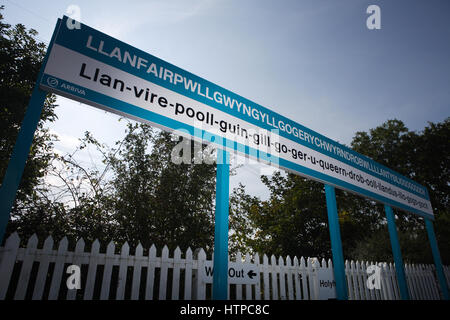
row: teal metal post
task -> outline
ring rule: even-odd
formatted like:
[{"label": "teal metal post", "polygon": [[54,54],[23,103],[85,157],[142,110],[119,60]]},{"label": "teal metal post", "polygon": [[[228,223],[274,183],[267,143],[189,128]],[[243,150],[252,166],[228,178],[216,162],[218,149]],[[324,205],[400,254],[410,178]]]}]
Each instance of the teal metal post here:
[{"label": "teal metal post", "polygon": [[443,269],[439,251],[437,244],[436,238],[432,221],[428,219],[425,219],[426,228],[434,260],[436,271],[438,278],[442,294],[445,300],[449,300],[449,291],[445,275]]},{"label": "teal metal post", "polygon": [[45,100],[47,93],[37,88],[39,84],[36,84],[34,89],[24,118],[4,177],[0,191],[0,243],[4,236],[10,216],[10,212],[12,208],[28,156],[33,139]]},{"label": "teal metal post", "polygon": [[391,207],[385,204],[385,211],[387,219],[390,238],[392,250],[393,255],[395,264],[395,268],[397,276],[400,293],[402,300],[410,300],[409,294],[403,262],[398,237],[397,230],[395,222],[395,217],[393,211]]},{"label": "teal metal post", "polygon": [[42,64],[23,120],[17,137],[16,142],[9,161],[7,169],[4,176],[0,190],[0,244],[3,239],[10,216],[11,211],[26,163],[32,143],[35,131],[39,122],[46,96],[46,92],[40,89],[39,86],[46,63],[48,59],[48,54],[51,47],[60,24],[61,19],[58,19],[47,53]]},{"label": "teal metal post", "polygon": [[212,292],[214,300],[226,300],[228,296],[228,241],[229,219],[229,154],[227,151],[218,149],[217,152],[218,157],[217,162],[216,185],[216,198],[215,221],[214,255],[213,274],[213,287]]},{"label": "teal metal post", "polygon": [[325,184],[326,203],[327,205],[328,220],[330,235],[331,245],[333,260],[334,276],[336,283],[336,292],[338,300],[348,300],[348,294],[343,253],[338,217],[337,206],[336,201],[335,190],[332,186]]}]

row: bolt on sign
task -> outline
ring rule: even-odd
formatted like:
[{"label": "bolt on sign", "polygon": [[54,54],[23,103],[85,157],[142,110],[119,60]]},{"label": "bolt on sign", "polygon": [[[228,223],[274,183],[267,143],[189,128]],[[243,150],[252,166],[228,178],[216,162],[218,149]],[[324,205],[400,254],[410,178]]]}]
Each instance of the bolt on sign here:
[{"label": "bolt on sign", "polygon": [[49,49],[49,56],[40,85],[42,89],[106,110],[138,120],[207,143],[215,144],[219,147],[321,182],[340,188],[419,215],[430,219],[434,219],[428,192],[425,187],[405,177],[359,153],[258,104],[158,58],[83,24],[78,29],[66,27],[68,17],[64,17],[56,31],[55,40]]}]

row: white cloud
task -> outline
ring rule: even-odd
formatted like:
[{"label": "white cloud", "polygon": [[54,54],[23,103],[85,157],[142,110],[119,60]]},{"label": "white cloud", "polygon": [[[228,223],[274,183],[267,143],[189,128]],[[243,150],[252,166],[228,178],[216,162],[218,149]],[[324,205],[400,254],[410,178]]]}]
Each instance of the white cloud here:
[{"label": "white cloud", "polygon": [[179,23],[185,20],[193,17],[204,12],[214,3],[210,0],[204,0],[186,1],[182,0],[174,1],[167,1],[158,0],[154,1],[147,1],[124,7],[122,2],[119,9],[119,5],[109,7],[110,10],[106,9],[96,13],[92,20],[86,23],[94,28],[102,31],[114,37],[122,39],[129,35],[140,27],[145,26],[165,26]]},{"label": "white cloud", "polygon": [[59,141],[55,142],[55,150],[65,153],[69,152],[73,152],[79,144],[80,142],[78,138],[67,134],[58,132],[53,129],[49,129],[50,134],[55,134],[58,138],[58,140]]}]

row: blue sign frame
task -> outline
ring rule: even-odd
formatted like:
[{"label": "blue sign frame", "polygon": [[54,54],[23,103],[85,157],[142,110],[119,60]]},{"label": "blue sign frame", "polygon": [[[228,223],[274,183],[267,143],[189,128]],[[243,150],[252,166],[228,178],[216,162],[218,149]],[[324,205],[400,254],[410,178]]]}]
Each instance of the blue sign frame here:
[{"label": "blue sign frame", "polygon": [[[358,176],[348,169],[346,170],[327,162],[322,162],[322,170],[309,167],[281,156],[281,152],[265,151],[250,145],[234,141],[206,130],[197,128],[190,124],[158,113],[127,102],[44,72],[40,85],[43,89],[116,113],[153,124],[167,130],[178,130],[200,140],[209,135],[210,141],[220,147],[224,145],[228,151],[237,151],[269,164],[275,164],[288,171],[364,196],[429,219],[434,219],[428,192],[425,187],[407,178],[359,153],[258,104],[158,58],[81,23],[81,29],[60,28],[49,51],[56,45],[117,69],[197,102],[204,104],[211,108],[211,112],[222,112],[266,131],[277,130],[278,136],[299,146],[298,155],[301,156],[302,147],[319,152],[326,157],[337,161],[367,175],[365,179],[361,176],[362,183],[350,182],[348,176]],[[380,181],[405,191],[411,195],[407,197],[400,193],[404,201],[394,199],[390,196],[394,191],[382,185]],[[329,175],[329,167],[344,173],[344,178]],[[92,78],[93,74],[82,74],[87,78]],[[61,24],[65,25],[68,18],[64,17]],[[285,148],[294,154],[294,148]],[[313,157],[308,155],[308,160],[312,163]],[[413,206],[418,202],[422,207]],[[372,180],[373,176],[379,181]],[[376,186],[371,189],[368,185]]]}]

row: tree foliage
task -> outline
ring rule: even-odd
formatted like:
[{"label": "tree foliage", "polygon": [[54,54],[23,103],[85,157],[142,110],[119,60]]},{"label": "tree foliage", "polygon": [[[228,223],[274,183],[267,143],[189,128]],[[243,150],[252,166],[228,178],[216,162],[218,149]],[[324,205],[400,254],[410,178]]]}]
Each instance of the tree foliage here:
[{"label": "tree foliage", "polygon": [[[445,263],[450,263],[450,239],[449,235],[450,225],[449,197],[450,165],[450,150],[448,146],[450,135],[450,117],[440,123],[431,123],[419,133],[408,130],[401,120],[390,120],[378,127],[367,132],[357,132],[352,142],[353,149],[370,157],[376,161],[406,176],[423,185],[428,189],[435,217],[435,228],[442,258]],[[399,230],[400,244],[402,248],[402,254],[406,260],[421,262],[433,262],[424,225],[423,219],[415,215],[406,213],[396,210],[397,220],[396,224]],[[359,252],[367,256],[370,253],[381,258],[391,257],[391,252],[385,225],[382,225],[377,233],[359,245]]]},{"label": "tree foliage", "polygon": [[[49,174],[60,182],[48,187],[48,192],[41,195],[48,205],[45,210],[33,211],[11,223],[11,227],[19,230],[26,237],[36,232],[43,238],[50,233],[55,237],[67,236],[74,244],[76,239],[82,237],[89,243],[98,238],[103,244],[113,241],[119,244],[126,242],[135,247],[139,242],[147,249],[153,244],[160,248],[167,244],[172,250],[179,245],[182,249],[203,247],[207,250],[212,250],[215,188],[215,166],[204,164],[174,164],[171,159],[171,151],[182,139],[165,132],[154,131],[148,125],[128,122],[124,138],[116,142],[116,146],[112,148],[101,143],[87,131],[76,151],[70,154],[55,157]],[[103,157],[104,169],[86,168],[77,160],[76,153],[91,146],[96,148]]]},{"label": "tree foliage", "polygon": [[[149,126],[141,124],[128,124],[128,131],[122,148],[116,156],[111,152],[106,161],[110,163],[114,176],[112,180],[113,191],[110,197],[111,201],[111,207],[117,226],[118,239],[134,242],[143,241],[145,245],[149,246],[153,243],[161,247],[166,244],[174,249],[177,245],[185,249],[190,246],[192,248],[202,247],[206,249],[211,248],[212,242],[215,187],[215,166],[204,164],[174,164],[171,159],[171,152],[178,143],[182,143],[180,139],[174,139],[172,135],[166,132],[155,133]],[[146,152],[151,145],[151,153]]]}]

